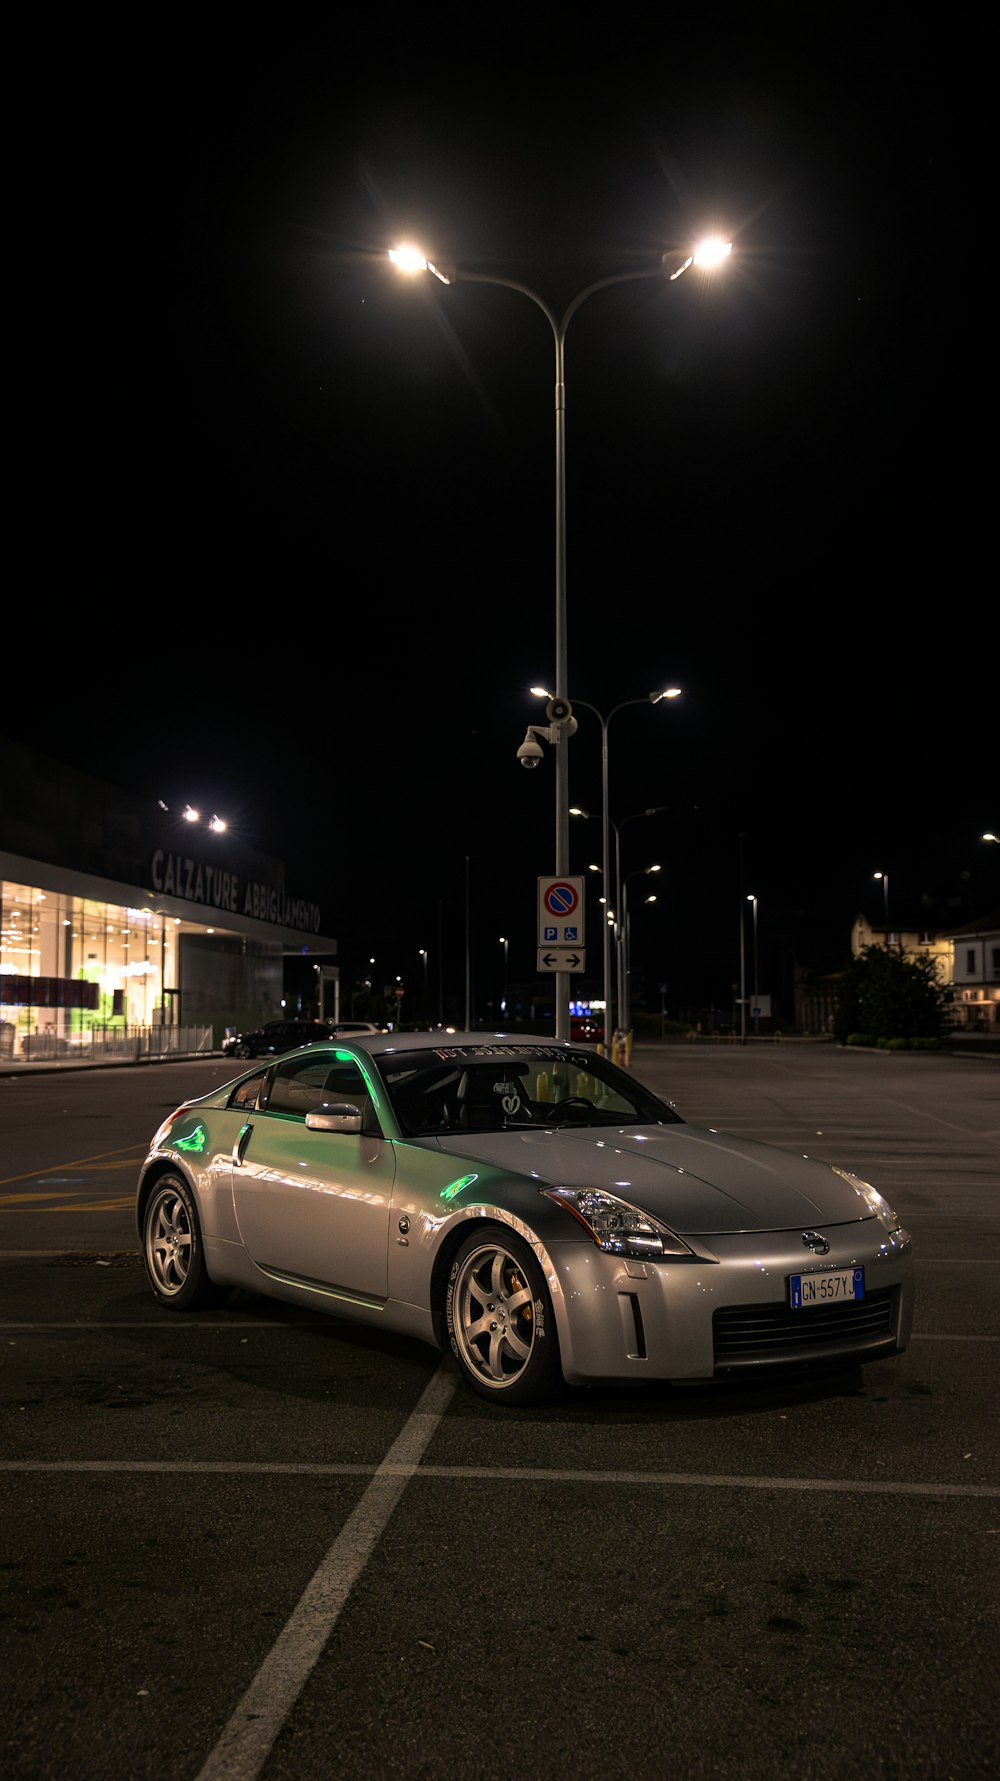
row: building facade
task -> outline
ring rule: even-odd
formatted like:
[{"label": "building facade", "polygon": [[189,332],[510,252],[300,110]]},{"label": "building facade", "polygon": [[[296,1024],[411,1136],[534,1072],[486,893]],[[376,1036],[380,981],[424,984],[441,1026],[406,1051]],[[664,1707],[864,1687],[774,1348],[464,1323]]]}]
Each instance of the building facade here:
[{"label": "building facade", "polygon": [[[930,930],[891,928],[872,923],[863,913],[856,916],[851,932],[851,954],[856,959],[868,946],[881,946],[912,957],[922,954],[933,960],[938,981],[948,988],[950,996],[949,1021],[954,1033],[1000,1035],[1000,912],[951,928]],[[819,978],[803,970],[796,980],[796,1020],[800,1031],[816,1033],[833,1032],[839,980],[837,973]]]},{"label": "building facade", "polygon": [[323,977],[329,1018],[338,1015],[337,940],[324,932],[323,912],[302,887],[286,885],[284,863],[248,847],[237,838],[104,783],[18,742],[0,738],[0,1057],[15,1057],[46,1035],[54,1048],[76,1044],[110,1030],[209,1029],[216,1046],[227,1029],[251,1027],[282,1014],[286,958],[309,956]]}]

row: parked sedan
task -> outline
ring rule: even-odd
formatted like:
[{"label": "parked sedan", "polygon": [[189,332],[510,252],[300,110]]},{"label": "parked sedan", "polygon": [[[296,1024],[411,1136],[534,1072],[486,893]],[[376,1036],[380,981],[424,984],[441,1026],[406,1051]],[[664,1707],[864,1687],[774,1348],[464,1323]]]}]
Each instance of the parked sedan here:
[{"label": "parked sedan", "polygon": [[236,1287],[404,1334],[451,1352],[469,1388],[494,1403],[523,1404],[551,1396],[562,1384],[712,1381],[898,1355],[909,1343],[914,1297],[911,1238],[877,1188],[842,1167],[693,1125],[614,1062],[573,1040],[471,1033],[374,1035],[317,1044],[265,1064],[176,1109],[156,1132],[138,1181],[136,1217],[149,1283],[160,1304],[182,1312],[218,1304]]},{"label": "parked sedan", "polygon": [[243,1059],[255,1058],[264,1055],[275,1055],[334,1036],[335,1029],[331,1023],[308,1020],[275,1020],[255,1029],[233,1035],[222,1041],[223,1054]]}]

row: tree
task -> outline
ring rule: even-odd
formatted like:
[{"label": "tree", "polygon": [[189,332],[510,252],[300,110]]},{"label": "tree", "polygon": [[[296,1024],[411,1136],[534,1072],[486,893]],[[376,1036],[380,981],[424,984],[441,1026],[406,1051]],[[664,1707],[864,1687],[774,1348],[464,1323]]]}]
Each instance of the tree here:
[{"label": "tree", "polygon": [[851,1035],[862,1034],[875,1040],[912,1039],[938,1039],[941,1035],[949,991],[938,980],[935,961],[929,954],[907,955],[878,945],[869,945],[853,960],[840,977],[833,1033],[840,1044],[846,1044]]}]

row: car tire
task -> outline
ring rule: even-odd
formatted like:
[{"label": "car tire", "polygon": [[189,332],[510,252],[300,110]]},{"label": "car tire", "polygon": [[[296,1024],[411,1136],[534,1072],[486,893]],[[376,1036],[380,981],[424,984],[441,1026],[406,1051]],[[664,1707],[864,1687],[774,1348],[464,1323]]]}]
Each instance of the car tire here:
[{"label": "car tire", "polygon": [[177,1173],[167,1173],[157,1180],[149,1196],[143,1216],[143,1253],[147,1276],[155,1296],[161,1304],[177,1311],[191,1311],[220,1305],[229,1298],[231,1289],[216,1283],[210,1278],[205,1264],[203,1243],[192,1193],[184,1179]]},{"label": "car tire", "polygon": [[245,1044],[241,1044],[234,1047],[233,1055],[239,1059],[249,1059],[252,1055],[251,1048]]},{"label": "car tire", "polygon": [[550,1295],[541,1269],[530,1247],[504,1225],[481,1225],[468,1235],[456,1252],[447,1287],[445,1315],[450,1348],[469,1387],[480,1396],[496,1404],[527,1405],[555,1395],[562,1382],[558,1340]]}]

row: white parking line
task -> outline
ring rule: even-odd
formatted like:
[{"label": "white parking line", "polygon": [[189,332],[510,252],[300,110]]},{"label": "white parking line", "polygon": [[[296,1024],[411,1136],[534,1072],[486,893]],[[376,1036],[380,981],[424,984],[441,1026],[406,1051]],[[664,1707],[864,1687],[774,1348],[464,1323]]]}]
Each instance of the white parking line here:
[{"label": "white parking line", "polygon": [[196,1781],[253,1781],[265,1764],[275,1740],[320,1655],[354,1583],[380,1537],[408,1480],[413,1476],[455,1390],[455,1379],[440,1369],[433,1376],[396,1441],[304,1591],[296,1607],[200,1771]]},{"label": "white parking line", "polygon": [[607,1470],[567,1468],[400,1464],[388,1458],[377,1467],[359,1462],[127,1461],[0,1461],[0,1473],[45,1473],[230,1475],[251,1476],[271,1475],[340,1477],[373,1474],[373,1483],[380,1477],[397,1477],[404,1483],[415,1476],[429,1479],[594,1485],[718,1488],[925,1497],[1000,1498],[1000,1485],[793,1477]]}]

